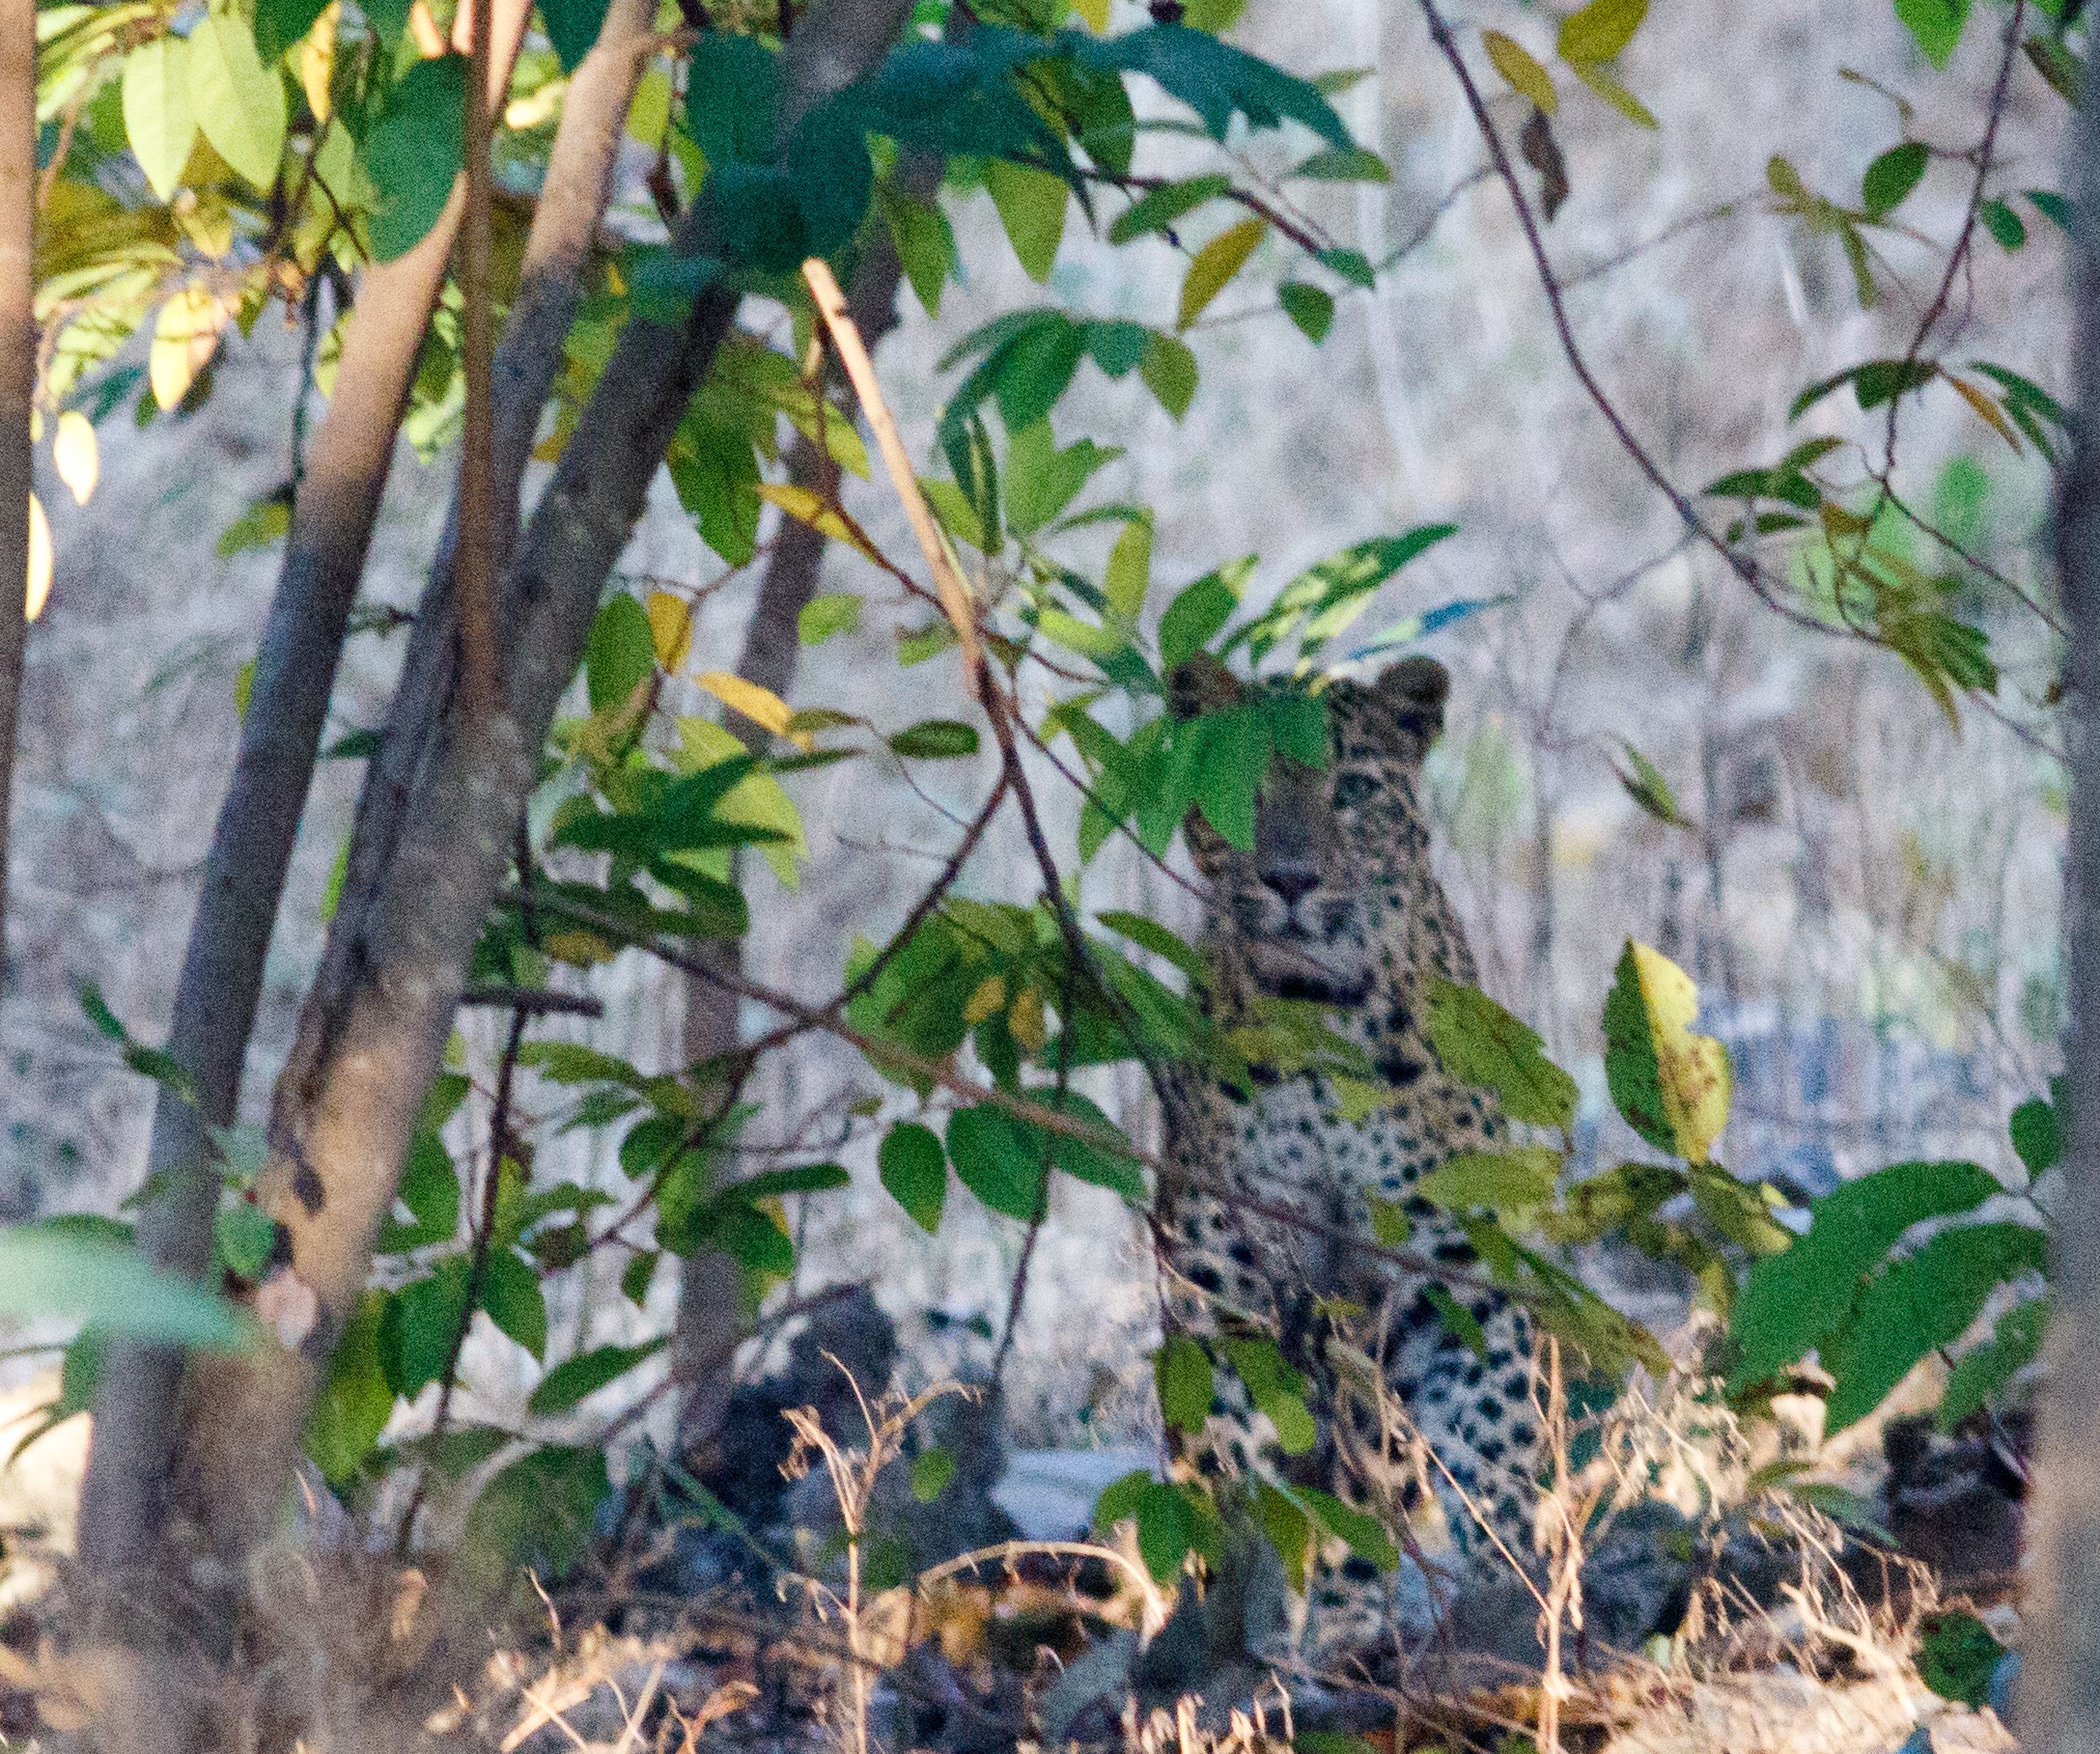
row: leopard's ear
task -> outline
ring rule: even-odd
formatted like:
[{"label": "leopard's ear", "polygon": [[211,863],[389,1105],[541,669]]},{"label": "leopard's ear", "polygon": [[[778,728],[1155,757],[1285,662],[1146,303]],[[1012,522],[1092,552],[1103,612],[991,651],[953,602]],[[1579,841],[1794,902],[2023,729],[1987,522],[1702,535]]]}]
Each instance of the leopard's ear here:
[{"label": "leopard's ear", "polygon": [[1244,692],[1241,682],[1222,662],[1209,653],[1200,653],[1177,665],[1167,680],[1167,696],[1170,712],[1177,718],[1188,719],[1229,709],[1240,702]]},{"label": "leopard's ear", "polygon": [[1383,672],[1371,686],[1390,713],[1403,754],[1418,760],[1442,732],[1450,684],[1450,674],[1439,661],[1417,654],[1402,658]]}]

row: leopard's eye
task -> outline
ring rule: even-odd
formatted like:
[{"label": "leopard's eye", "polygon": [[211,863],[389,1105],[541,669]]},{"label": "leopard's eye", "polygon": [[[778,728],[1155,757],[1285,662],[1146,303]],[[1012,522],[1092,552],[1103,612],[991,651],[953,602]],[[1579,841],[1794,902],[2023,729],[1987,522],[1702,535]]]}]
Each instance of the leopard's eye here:
[{"label": "leopard's eye", "polygon": [[1379,783],[1372,774],[1358,770],[1342,772],[1335,781],[1331,794],[1331,802],[1336,810],[1353,811],[1369,802],[1379,789]]}]

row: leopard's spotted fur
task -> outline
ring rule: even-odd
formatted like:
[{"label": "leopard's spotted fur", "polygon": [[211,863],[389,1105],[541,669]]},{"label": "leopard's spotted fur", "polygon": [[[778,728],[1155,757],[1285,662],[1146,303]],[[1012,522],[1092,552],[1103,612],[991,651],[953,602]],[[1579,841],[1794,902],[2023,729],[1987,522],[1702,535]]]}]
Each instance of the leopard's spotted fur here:
[{"label": "leopard's spotted fur", "polygon": [[[1405,658],[1371,682],[1336,682],[1326,689],[1332,757],[1324,772],[1276,762],[1259,803],[1255,850],[1239,852],[1192,813],[1186,833],[1212,896],[1206,937],[1216,1003],[1230,1010],[1248,991],[1321,1001],[1392,1089],[1388,1103],[1360,1120],[1345,1120],[1332,1083],[1315,1073],[1271,1079],[1246,1095],[1223,1083],[1186,1075],[1172,1105],[1169,1160],[1182,1174],[1359,1237],[1373,1234],[1373,1199],[1403,1205],[1412,1225],[1411,1248],[1459,1267],[1474,1262],[1458,1225],[1409,1190],[1453,1153],[1491,1147],[1503,1130],[1491,1100],[1445,1072],[1421,1027],[1428,976],[1472,983],[1473,961],[1431,863],[1417,793],[1422,758],[1442,728],[1448,675],[1428,658]],[[1528,1553],[1536,1432],[1531,1330],[1523,1310],[1494,1293],[1462,1288],[1457,1295],[1485,1336],[1477,1351],[1438,1311],[1428,1278],[1184,1183],[1172,1195],[1166,1218],[1167,1324],[1212,1350],[1217,1396],[1204,1433],[1180,1440],[1179,1468],[1222,1481],[1277,1480],[1330,1491],[1360,1509],[1404,1516],[1430,1485],[1462,1549],[1484,1550],[1476,1510],[1515,1553]],[[1326,1543],[1284,1636],[1314,1660],[1377,1647],[1389,1624],[1388,1586],[1365,1561]],[[1273,1335],[1303,1378],[1320,1434],[1309,1453],[1287,1456],[1216,1343],[1237,1325]],[[1175,677],[1176,710],[1201,711],[1239,688],[1220,667],[1199,661]],[[1406,1441],[1395,1402],[1470,1501]]]}]

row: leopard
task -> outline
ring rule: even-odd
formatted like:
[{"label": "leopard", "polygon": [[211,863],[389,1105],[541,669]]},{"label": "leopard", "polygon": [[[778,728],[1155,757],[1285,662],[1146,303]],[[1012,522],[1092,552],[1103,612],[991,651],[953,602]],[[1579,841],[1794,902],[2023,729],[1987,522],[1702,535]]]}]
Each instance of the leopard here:
[{"label": "leopard", "polygon": [[[1161,1238],[1164,1327],[1196,1342],[1212,1359],[1213,1401],[1200,1432],[1171,1434],[1174,1475],[1247,1502],[1260,1484],[1317,1489],[1358,1511],[1418,1523],[1441,1509],[1461,1576],[1529,1555],[1542,1438],[1533,1323],[1523,1306],[1494,1287],[1458,1219],[1413,1190],[1454,1154],[1498,1149],[1508,1128],[1491,1095],[1460,1081],[1442,1063],[1424,1026],[1433,983],[1478,984],[1473,955],[1433,865],[1421,796],[1423,761],[1443,728],[1451,677],[1436,659],[1410,654],[1368,679],[1334,678],[1320,685],[1330,743],[1324,766],[1274,758],[1257,794],[1251,849],[1236,848],[1194,809],[1182,829],[1207,899],[1202,945],[1211,977],[1203,1003],[1222,1025],[1269,1001],[1309,1002],[1376,1072],[1377,1107],[1348,1102],[1332,1071],[1257,1072],[1251,1082],[1198,1066],[1176,1072],[1169,1095]],[[1246,1631],[1252,1655],[1326,1665],[1391,1648],[1397,1576],[1329,1535],[1269,1629]],[[1299,1379],[1317,1435],[1286,1445],[1231,1363],[1234,1336],[1267,1335]],[[1169,710],[1182,720],[1245,703],[1253,685],[1206,655],[1184,663],[1169,676]]]}]

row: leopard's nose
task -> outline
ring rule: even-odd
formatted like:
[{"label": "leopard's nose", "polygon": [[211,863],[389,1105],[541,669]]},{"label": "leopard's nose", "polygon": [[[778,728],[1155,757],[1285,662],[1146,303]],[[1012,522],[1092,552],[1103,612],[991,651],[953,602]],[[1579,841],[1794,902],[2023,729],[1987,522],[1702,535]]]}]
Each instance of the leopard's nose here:
[{"label": "leopard's nose", "polygon": [[1264,865],[1260,876],[1264,885],[1278,896],[1289,907],[1293,907],[1320,885],[1321,876],[1318,866],[1305,860],[1275,860]]}]

